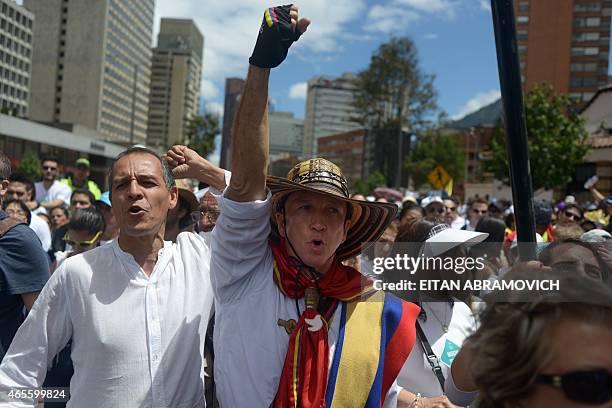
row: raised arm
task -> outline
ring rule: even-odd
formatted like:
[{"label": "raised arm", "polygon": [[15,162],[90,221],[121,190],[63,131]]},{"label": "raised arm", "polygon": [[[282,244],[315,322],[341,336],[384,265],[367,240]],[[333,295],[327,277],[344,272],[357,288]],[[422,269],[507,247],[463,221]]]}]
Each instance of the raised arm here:
[{"label": "raised arm", "polygon": [[268,165],[269,145],[268,111],[267,107],[268,97],[268,85],[270,69],[250,65],[244,89],[234,123],[232,131],[232,177],[226,195],[229,199],[239,202],[246,202],[265,199],[266,170]]},{"label": "raised arm", "polygon": [[270,69],[280,65],[286,57],[289,48],[307,28],[310,22],[307,18],[298,19],[298,7],[294,5],[274,7],[266,10],[264,16],[255,48],[249,61],[250,65],[244,89],[232,131],[232,176],[226,196],[233,201],[246,202],[265,199],[266,172],[268,164],[269,137],[267,104],[268,100],[268,85]]}]

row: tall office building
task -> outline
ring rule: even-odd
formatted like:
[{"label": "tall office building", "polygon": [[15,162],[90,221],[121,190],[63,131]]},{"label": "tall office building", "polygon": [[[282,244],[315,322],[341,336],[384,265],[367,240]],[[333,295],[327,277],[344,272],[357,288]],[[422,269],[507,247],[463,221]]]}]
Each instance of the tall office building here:
[{"label": "tall office building", "polygon": [[240,97],[244,89],[245,81],[239,78],[226,78],[225,87],[224,111],[220,157],[220,167],[227,169],[231,167],[231,142],[232,136],[231,134],[235,115],[239,105]]},{"label": "tall office building", "polygon": [[23,117],[28,115],[28,107],[32,46],[34,18],[33,14],[12,0],[0,0],[0,111]]},{"label": "tall office building", "polygon": [[30,118],[43,122],[82,125],[99,131],[106,140],[124,144],[145,143],[147,131],[152,35],[154,11],[154,0],[24,0],[24,6],[35,14],[37,23],[34,32],[30,108]]},{"label": "tall office building", "polygon": [[356,109],[353,105],[356,86],[353,83],[354,75],[350,73],[344,73],[340,78],[323,77],[317,77],[310,80],[308,86],[304,127],[304,157],[311,157],[316,155],[318,138],[329,135],[360,129],[361,125],[351,120],[358,115]]},{"label": "tall office building", "polygon": [[201,79],[204,38],[192,19],[176,19],[162,18],[157,46],[153,51],[153,57],[151,69],[151,91],[149,105],[149,115],[147,144],[161,152],[166,150],[171,146],[184,140],[186,129],[192,117],[198,113],[200,83]]},{"label": "tall office building", "polygon": [[303,119],[295,118],[293,113],[289,112],[271,112],[269,115],[269,128],[270,160],[275,160],[280,157],[289,155],[298,157],[302,155],[303,149],[303,137],[304,123]]},{"label": "tall office building", "polygon": [[517,0],[515,4],[516,11],[518,48],[523,79],[527,91],[536,84],[546,81],[554,86],[557,92],[568,95],[580,106],[590,99],[599,88],[608,82],[608,68],[610,41],[610,25],[612,10],[612,0]]}]

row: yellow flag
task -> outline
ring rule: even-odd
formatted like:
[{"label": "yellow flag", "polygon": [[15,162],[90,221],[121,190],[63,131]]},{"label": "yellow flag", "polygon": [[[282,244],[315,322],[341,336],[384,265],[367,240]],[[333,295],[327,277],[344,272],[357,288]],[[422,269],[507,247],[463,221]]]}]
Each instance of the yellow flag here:
[{"label": "yellow flag", "polygon": [[444,188],[449,197],[452,196],[453,190],[453,179],[451,178],[448,182]]}]

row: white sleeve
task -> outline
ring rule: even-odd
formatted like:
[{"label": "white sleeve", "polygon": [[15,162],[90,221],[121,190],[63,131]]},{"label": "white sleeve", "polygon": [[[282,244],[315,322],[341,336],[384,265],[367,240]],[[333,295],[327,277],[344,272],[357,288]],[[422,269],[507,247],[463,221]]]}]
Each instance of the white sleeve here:
[{"label": "white sleeve", "polygon": [[46,253],[51,247],[51,233],[48,224],[37,215],[32,214],[31,217],[32,217],[31,221],[30,226],[35,232],[41,242],[42,248]]},{"label": "white sleeve", "polygon": [[220,215],[212,232],[211,243],[212,256],[211,263],[211,279],[216,301],[225,302],[236,300],[248,290],[255,290],[253,286],[249,284],[256,271],[272,273],[271,267],[265,265],[271,264],[271,253],[268,243],[270,232],[271,194],[269,191],[264,201],[242,202],[235,202],[225,197],[225,193],[216,197],[219,203]]},{"label": "white sleeve", "polygon": [[[66,294],[65,275],[65,263],[51,277],[44,287],[25,321],[18,330],[0,366],[0,391],[3,395],[12,388],[36,388],[41,387],[47,373],[47,369],[55,355],[67,344],[72,335],[72,327],[68,306],[69,298]],[[26,406],[31,407],[36,406],[32,400],[31,403],[24,404],[14,403],[9,406],[18,407]]]},{"label": "white sleeve", "polygon": [[450,401],[454,404],[459,406],[466,407],[474,402],[478,395],[478,391],[472,392],[466,392],[458,389],[454,383],[454,380],[452,374],[452,369],[451,369],[445,380],[445,385],[444,390],[445,394]]},{"label": "white sleeve", "polygon": [[383,404],[383,408],[396,408],[397,406],[397,400],[400,392],[402,388],[399,386],[396,379],[392,384],[389,389],[386,396]]},{"label": "white sleeve", "polygon": [[52,197],[51,201],[56,199],[58,198],[63,200],[66,205],[66,206],[70,206],[70,201],[72,193],[72,189],[67,185],[63,183],[60,182],[62,188],[58,188],[55,197]]}]

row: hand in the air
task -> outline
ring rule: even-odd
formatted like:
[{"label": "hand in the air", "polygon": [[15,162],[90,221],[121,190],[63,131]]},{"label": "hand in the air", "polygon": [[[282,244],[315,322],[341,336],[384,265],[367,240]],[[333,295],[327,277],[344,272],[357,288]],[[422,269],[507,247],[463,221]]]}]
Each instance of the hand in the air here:
[{"label": "hand in the air", "polygon": [[172,170],[172,173],[175,179],[192,178],[198,179],[196,178],[201,174],[202,168],[210,163],[193,150],[183,145],[174,145],[167,153],[164,157]]},{"label": "hand in the air", "polygon": [[295,5],[285,5],[268,8],[264,13],[263,21],[260,29],[258,38],[252,55],[249,60],[250,64],[262,68],[272,68],[276,67],[282,63],[286,57],[290,46],[306,31],[310,23],[308,18],[299,19],[298,12],[298,7]]}]

